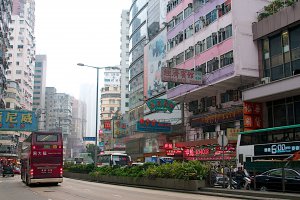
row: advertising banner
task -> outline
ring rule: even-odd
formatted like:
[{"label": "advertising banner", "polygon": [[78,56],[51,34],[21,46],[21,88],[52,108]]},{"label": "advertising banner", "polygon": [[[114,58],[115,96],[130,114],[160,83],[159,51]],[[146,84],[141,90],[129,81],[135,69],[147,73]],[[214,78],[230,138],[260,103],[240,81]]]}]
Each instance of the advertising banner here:
[{"label": "advertising banner", "polygon": [[37,131],[38,127],[37,120],[37,118],[34,112],[30,111],[16,110],[0,110],[0,131],[29,131],[27,132]]}]

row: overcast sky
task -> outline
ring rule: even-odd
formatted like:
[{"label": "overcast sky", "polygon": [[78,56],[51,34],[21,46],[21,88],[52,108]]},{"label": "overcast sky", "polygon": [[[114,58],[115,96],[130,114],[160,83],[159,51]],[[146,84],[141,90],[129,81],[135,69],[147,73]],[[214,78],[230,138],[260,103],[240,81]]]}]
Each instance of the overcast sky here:
[{"label": "overcast sky", "polygon": [[79,99],[80,85],[86,83],[96,84],[96,70],[77,66],[77,63],[83,63],[89,65],[102,67],[107,66],[119,65],[120,61],[120,33],[121,13],[123,9],[129,9],[131,4],[131,0],[61,0],[36,0],[36,8],[35,12],[36,16],[35,34],[36,40],[36,54],[46,54],[48,59],[47,78],[46,85],[56,87],[58,91],[72,95]]}]

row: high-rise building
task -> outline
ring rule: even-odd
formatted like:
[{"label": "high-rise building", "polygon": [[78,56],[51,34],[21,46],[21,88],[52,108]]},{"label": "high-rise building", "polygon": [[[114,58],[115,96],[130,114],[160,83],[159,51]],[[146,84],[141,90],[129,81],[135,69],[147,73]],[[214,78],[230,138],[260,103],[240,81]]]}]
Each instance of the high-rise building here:
[{"label": "high-rise building", "polygon": [[56,93],[56,88],[52,87],[46,87],[45,106],[45,112],[46,130],[60,130],[62,131],[64,146],[64,155],[66,155],[67,140],[69,135],[71,134],[72,126],[72,109],[73,99],[70,95],[63,93]]},{"label": "high-rise building", "polygon": [[[118,66],[113,66],[115,67],[111,67],[105,68],[104,75],[104,86],[101,90],[101,95],[100,99],[101,105],[100,107],[101,111],[101,124],[100,126],[103,131],[103,135],[101,136],[99,141],[100,141],[104,142],[106,150],[111,149],[113,149],[114,142],[113,129],[113,121],[114,119],[119,117],[121,113],[121,101],[120,80],[121,76],[120,69]],[[108,126],[106,125],[111,124]]]},{"label": "high-rise building", "polygon": [[41,130],[45,130],[45,112],[45,107],[46,79],[47,62],[47,58],[46,55],[36,55],[35,67],[34,74],[34,79],[33,100],[33,111],[36,111],[38,118],[38,129]]},{"label": "high-rise building", "polygon": [[147,18],[148,4],[148,0],[138,0],[133,2],[129,11],[130,12],[129,27],[129,90],[129,115],[128,130],[129,134],[134,134],[136,130],[136,123],[139,119],[143,118],[144,112],[144,73],[144,46],[148,41]]},{"label": "high-rise building", "polygon": [[8,68],[8,61],[7,57],[6,52],[10,45],[9,36],[9,24],[11,19],[12,9],[12,1],[10,0],[1,0],[0,3],[0,12],[1,10],[0,19],[0,108],[3,108],[2,109],[6,107],[4,99],[4,94],[6,86],[6,81],[7,79],[5,75]]},{"label": "high-rise building", "polygon": [[21,108],[28,110],[32,110],[33,102],[33,82],[34,76],[35,54],[35,38],[34,34],[35,18],[35,0],[13,0],[13,7],[11,24],[9,40],[10,40],[10,46],[8,49],[8,58],[9,70],[7,70],[7,79],[18,82],[21,90],[20,97]]},{"label": "high-rise building", "polygon": [[120,45],[121,53],[120,55],[121,59],[120,65],[121,71],[121,113],[124,114],[128,112],[129,108],[129,34],[129,11],[125,10],[123,10],[121,16],[121,47]]}]

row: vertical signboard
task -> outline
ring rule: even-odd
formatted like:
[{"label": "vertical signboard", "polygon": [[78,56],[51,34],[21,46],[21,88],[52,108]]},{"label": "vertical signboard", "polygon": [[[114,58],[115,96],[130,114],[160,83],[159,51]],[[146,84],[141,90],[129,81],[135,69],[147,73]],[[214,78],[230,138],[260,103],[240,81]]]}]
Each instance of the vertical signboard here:
[{"label": "vertical signboard", "polygon": [[243,111],[244,117],[244,124],[245,130],[251,130],[263,128],[262,113],[262,104],[260,103],[244,102],[244,107]]}]

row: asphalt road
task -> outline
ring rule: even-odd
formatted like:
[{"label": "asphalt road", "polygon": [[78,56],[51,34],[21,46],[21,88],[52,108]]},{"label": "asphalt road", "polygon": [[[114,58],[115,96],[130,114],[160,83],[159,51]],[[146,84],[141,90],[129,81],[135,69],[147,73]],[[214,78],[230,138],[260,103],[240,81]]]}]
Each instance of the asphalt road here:
[{"label": "asphalt road", "polygon": [[0,178],[0,200],[225,200],[230,198],[225,198],[201,195],[197,194],[191,194],[176,192],[147,189],[113,185],[89,182],[65,178],[63,183],[58,186],[44,185],[29,187],[22,183],[19,175],[14,177]]}]

